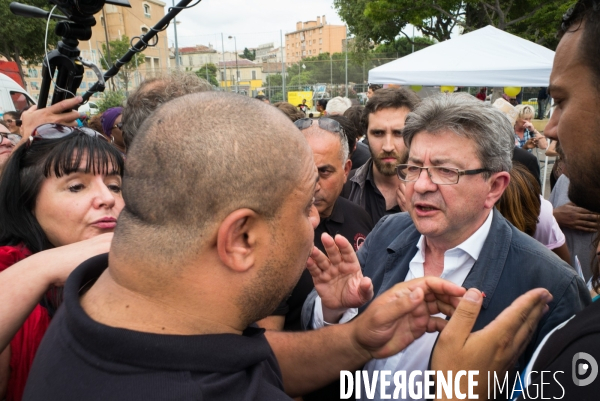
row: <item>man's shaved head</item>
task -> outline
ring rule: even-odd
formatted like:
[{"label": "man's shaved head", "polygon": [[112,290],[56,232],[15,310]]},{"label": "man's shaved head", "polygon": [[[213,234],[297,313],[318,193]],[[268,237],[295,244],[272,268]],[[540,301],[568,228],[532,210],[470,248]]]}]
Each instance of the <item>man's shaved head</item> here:
[{"label": "man's shaved head", "polygon": [[120,216],[113,246],[115,253],[137,251],[147,254],[151,252],[164,260],[172,261],[193,257],[206,242],[212,227],[236,209],[249,208],[267,219],[275,217],[284,201],[306,172],[306,168],[312,163],[311,152],[302,134],[282,112],[263,102],[237,95],[218,92],[206,92],[182,96],[165,104],[144,122],[129,152],[123,182],[123,195],[127,205]]}]

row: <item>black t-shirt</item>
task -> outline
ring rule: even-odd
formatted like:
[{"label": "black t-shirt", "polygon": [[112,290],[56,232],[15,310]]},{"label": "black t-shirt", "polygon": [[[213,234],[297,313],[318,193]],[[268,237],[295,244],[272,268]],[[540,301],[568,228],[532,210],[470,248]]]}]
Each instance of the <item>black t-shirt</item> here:
[{"label": "black t-shirt", "polygon": [[[314,242],[316,247],[322,251],[325,252],[321,239],[321,235],[326,232],[332,236],[339,234],[345,237],[352,245],[356,252],[367,236],[373,228],[373,224],[369,215],[366,211],[359,206],[339,196],[336,201],[331,215],[327,218],[321,219],[320,223],[315,230],[315,237]],[[306,268],[289,298],[280,305],[274,314],[286,315],[284,327],[285,331],[301,331],[301,311],[305,300],[314,287],[312,277]]]},{"label": "black t-shirt", "polygon": [[91,319],[82,308],[79,301],[80,290],[96,280],[109,264],[107,254],[90,259],[77,268],[68,279],[64,291],[64,302],[45,335],[35,358],[26,387],[23,400],[199,400],[291,400],[283,391],[281,375],[276,359],[261,329],[249,327],[241,335],[229,334],[205,335],[164,335],[140,332],[103,325]]},{"label": "black t-shirt", "polygon": [[[596,301],[578,313],[563,327],[554,332],[543,346],[533,365],[532,371],[539,372],[531,375],[532,383],[528,389],[529,393],[521,394],[518,400],[535,398],[537,390],[537,399],[541,399],[542,387],[544,399],[556,399],[586,401],[598,400],[600,396],[600,301]],[[573,379],[582,380],[577,385]],[[550,372],[542,376],[541,372]],[[589,379],[590,383],[584,383]],[[592,380],[594,373],[596,377]]]},{"label": "black t-shirt", "polygon": [[[386,209],[386,200],[375,184],[372,169],[374,168],[372,161],[369,161],[370,165],[364,185],[365,203],[364,208],[370,216],[375,225],[383,216],[402,212],[402,211],[398,204],[390,209]],[[349,174],[347,181],[344,185],[340,196],[349,200],[353,185],[357,186],[358,184],[350,180],[352,179],[356,173],[356,169],[353,169]],[[361,202],[357,200],[355,201],[358,205]]]}]

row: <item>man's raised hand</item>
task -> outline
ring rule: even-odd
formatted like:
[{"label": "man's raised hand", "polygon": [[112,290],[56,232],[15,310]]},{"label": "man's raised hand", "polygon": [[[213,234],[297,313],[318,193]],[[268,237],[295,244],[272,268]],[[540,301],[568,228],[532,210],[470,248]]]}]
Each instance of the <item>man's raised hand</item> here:
[{"label": "man's raised hand", "polygon": [[321,238],[328,257],[315,247],[307,263],[307,267],[313,278],[316,290],[322,300],[324,319],[329,322],[338,321],[345,310],[361,306],[373,298],[373,288],[370,278],[362,276],[362,271],[357,256],[348,240],[340,235],[335,235],[335,240],[329,235],[324,233]]}]

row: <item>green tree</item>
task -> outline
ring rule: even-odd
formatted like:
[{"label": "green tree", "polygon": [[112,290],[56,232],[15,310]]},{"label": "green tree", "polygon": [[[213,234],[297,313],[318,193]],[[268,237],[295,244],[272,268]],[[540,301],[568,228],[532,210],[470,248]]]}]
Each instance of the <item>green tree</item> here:
[{"label": "green tree", "polygon": [[123,106],[126,96],[125,92],[121,91],[106,91],[102,93],[102,97],[97,103],[100,113],[102,113],[108,109],[114,107]]},{"label": "green tree", "polygon": [[275,74],[271,74],[267,76],[263,86],[282,86],[283,84],[283,77],[281,73],[277,73]]},{"label": "green tree", "polygon": [[216,77],[217,75],[217,68],[216,64],[208,63],[195,72],[195,74],[199,77],[203,79],[208,80],[209,83],[214,86],[219,86],[219,84]]},{"label": "green tree", "polygon": [[250,51],[248,48],[244,48],[243,54],[239,56],[241,57],[239,58],[247,59],[251,61],[254,61],[256,57],[256,53],[255,50]]},{"label": "green tree", "polygon": [[[4,56],[8,61],[14,61],[17,65],[21,78],[26,86],[22,61],[33,64],[40,64],[46,51],[44,47],[44,41],[46,29],[46,20],[20,17],[11,13],[9,9],[10,0],[0,0],[0,20],[3,22],[0,25],[0,55]],[[55,47],[57,42],[58,38],[54,33],[55,22],[51,21],[48,30],[48,47]],[[26,4],[49,10],[48,2],[45,0],[28,0]]]},{"label": "green tree", "polygon": [[[110,56],[110,66],[107,62],[107,48],[105,43],[102,44],[102,54],[101,61],[103,69],[108,69],[130,49],[130,39],[126,36],[122,36],[121,39],[115,40],[109,42]],[[123,84],[125,93],[127,93],[134,73],[140,64],[145,63],[145,57],[143,53],[135,53],[131,61],[122,66],[117,75]]]},{"label": "green tree", "polygon": [[357,48],[363,48],[372,42],[379,43],[392,42],[399,34],[411,41],[413,31],[408,31],[408,24],[412,24],[424,35],[429,36],[438,41],[447,40],[455,27],[461,27],[465,33],[488,25],[537,42],[551,48],[556,47],[556,40],[551,39],[556,26],[549,25],[559,20],[567,8],[576,2],[576,0],[411,0],[334,0],[334,5],[342,18],[349,26],[350,32],[356,36]]}]

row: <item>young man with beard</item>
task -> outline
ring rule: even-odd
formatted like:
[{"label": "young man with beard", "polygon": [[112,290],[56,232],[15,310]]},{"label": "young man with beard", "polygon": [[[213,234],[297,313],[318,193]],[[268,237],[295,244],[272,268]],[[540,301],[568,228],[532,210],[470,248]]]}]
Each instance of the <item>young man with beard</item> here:
[{"label": "young man with beard", "polygon": [[402,162],[402,158],[406,151],[402,135],[406,117],[415,107],[421,101],[414,92],[401,88],[385,88],[377,91],[370,99],[363,112],[362,123],[367,133],[367,139],[372,158],[361,167],[351,173],[342,193],[343,196],[362,207],[370,214],[375,225],[382,216],[402,211],[396,196],[396,191],[404,186],[396,174],[396,166]]}]

